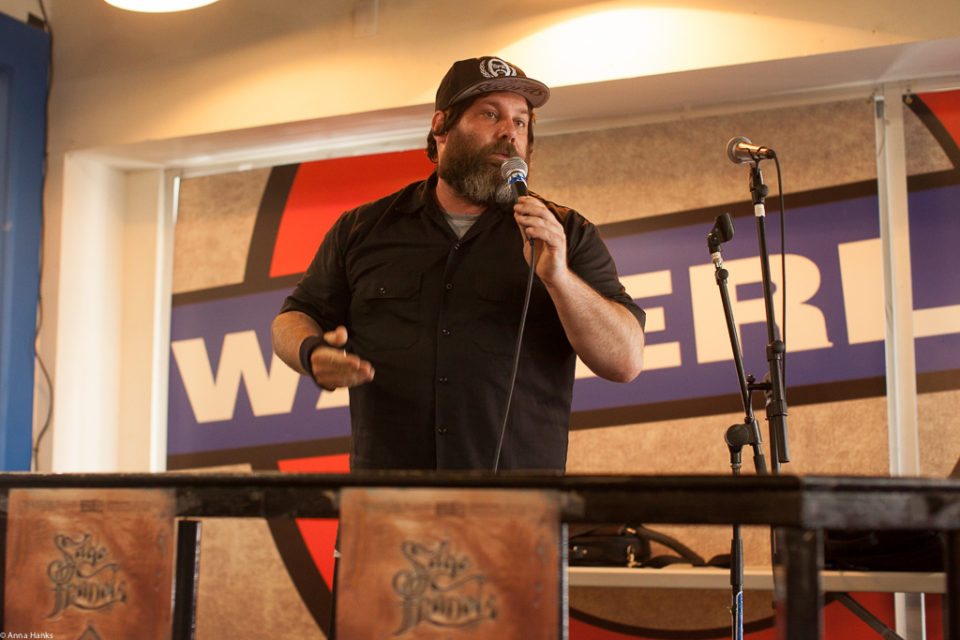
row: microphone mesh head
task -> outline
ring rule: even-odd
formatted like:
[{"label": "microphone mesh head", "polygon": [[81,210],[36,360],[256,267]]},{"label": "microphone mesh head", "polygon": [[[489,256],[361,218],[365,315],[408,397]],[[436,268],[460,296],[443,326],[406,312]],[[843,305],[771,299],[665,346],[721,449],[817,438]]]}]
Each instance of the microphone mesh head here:
[{"label": "microphone mesh head", "polygon": [[528,167],[526,162],[521,158],[516,156],[507,159],[501,166],[501,174],[503,178],[508,179],[517,174],[519,174],[524,179],[526,178]]},{"label": "microphone mesh head", "polygon": [[737,156],[736,151],[736,147],[741,143],[751,144],[751,142],[748,138],[741,136],[736,136],[729,140],[726,151],[729,159],[737,165],[749,161]]}]

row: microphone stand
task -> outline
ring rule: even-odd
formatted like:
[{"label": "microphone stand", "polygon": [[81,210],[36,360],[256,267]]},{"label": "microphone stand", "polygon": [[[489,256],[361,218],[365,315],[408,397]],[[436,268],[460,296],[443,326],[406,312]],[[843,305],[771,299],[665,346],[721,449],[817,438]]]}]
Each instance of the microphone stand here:
[{"label": "microphone stand", "polygon": [[[767,474],[766,464],[761,447],[762,443],[759,427],[752,408],[752,391],[757,388],[752,377],[745,374],[743,359],[728,289],[728,271],[723,268],[721,244],[733,238],[734,229],[729,212],[717,218],[713,228],[707,237],[708,248],[716,269],[715,276],[722,302],[727,328],[735,363],[745,417],[743,422],[730,426],[725,433],[725,441],[729,449],[732,474],[739,477],[741,469],[741,451],[744,445],[751,445],[754,452],[754,465],[757,474]],[[743,640],[743,557],[740,524],[733,525],[730,557],[731,608],[732,640]]]},{"label": "microphone stand", "polygon": [[[774,474],[780,474],[780,464],[789,462],[786,422],[787,410],[783,372],[783,366],[786,347],[784,341],[777,338],[768,247],[765,222],[766,218],[764,201],[769,191],[763,180],[759,165],[762,156],[757,155],[750,164],[749,188],[751,194],[756,222],[761,264],[763,291],[768,342],[766,350],[769,372],[769,381],[755,387],[764,389],[767,396],[766,412],[771,442],[771,469]],[[779,550],[775,530],[771,527],[770,536],[771,559],[773,566],[774,589],[778,591],[776,566],[780,564],[779,559]],[[769,149],[770,155],[765,157],[776,157]]]},{"label": "microphone stand", "polygon": [[783,360],[785,352],[785,343],[781,340],[777,339],[770,269],[766,235],[764,200],[768,192],[757,160],[751,163],[749,182],[757,225],[757,230],[760,253],[768,343],[766,352],[770,378],[770,401],[767,405],[766,412],[769,425],[771,445],[771,464],[773,473],[780,473],[780,463],[789,463],[789,455],[786,426],[787,409],[783,377]]},{"label": "microphone stand", "polygon": [[714,228],[707,237],[708,247],[716,269],[715,276],[719,290],[739,383],[742,407],[745,415],[744,422],[733,426],[728,430],[726,438],[729,447],[733,443],[739,443],[739,447],[750,443],[754,451],[754,466],[757,474],[767,474],[766,464],[761,447],[762,439],[752,406],[752,391],[764,387],[754,383],[754,377],[746,375],[728,287],[728,272],[723,266],[721,244],[728,241],[733,237],[734,230],[729,212],[717,218]]}]

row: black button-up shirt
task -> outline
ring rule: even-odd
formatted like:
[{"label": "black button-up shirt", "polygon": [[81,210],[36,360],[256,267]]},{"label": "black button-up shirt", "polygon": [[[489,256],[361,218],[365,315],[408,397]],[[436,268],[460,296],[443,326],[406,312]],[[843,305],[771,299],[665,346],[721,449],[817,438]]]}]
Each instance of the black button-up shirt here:
[{"label": "black button-up shirt", "polygon": [[[313,261],[280,311],[298,310],[312,316],[326,332],[342,324],[349,330],[348,350],[373,363],[375,380],[349,390],[352,432],[351,469],[492,469],[505,408],[528,271],[522,252],[522,238],[509,208],[487,210],[459,240],[435,202],[436,173],[426,181],[414,183],[394,194],[345,213],[328,232]],[[565,469],[575,357],[545,286],[535,277],[518,372],[502,449],[500,469]],[[612,258],[594,226],[575,211],[544,201],[566,229],[569,267],[601,294],[627,307],[643,325],[645,315],[620,284]]]}]

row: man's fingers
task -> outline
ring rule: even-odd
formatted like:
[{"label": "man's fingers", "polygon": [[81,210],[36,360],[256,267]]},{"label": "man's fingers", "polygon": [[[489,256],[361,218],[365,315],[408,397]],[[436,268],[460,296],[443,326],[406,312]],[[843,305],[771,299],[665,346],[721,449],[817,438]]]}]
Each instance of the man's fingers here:
[{"label": "man's fingers", "polygon": [[534,216],[530,216],[522,214],[516,214],[516,220],[518,224],[524,231],[528,237],[545,242],[552,247],[559,247],[563,245],[565,238],[562,229],[558,225],[554,225],[548,220]]},{"label": "man's fingers", "polygon": [[368,375],[329,375],[318,377],[317,380],[318,385],[328,391],[333,391],[339,388],[344,387],[349,388],[370,382],[373,378],[372,373]]},{"label": "man's fingers", "polygon": [[315,350],[313,355],[314,377],[318,385],[329,391],[342,387],[351,387],[371,381],[374,375],[374,369],[370,363],[354,355],[328,347]]},{"label": "man's fingers", "polygon": [[346,328],[342,325],[331,331],[323,333],[324,340],[329,344],[336,347],[341,347],[345,345],[348,338],[348,334]]}]

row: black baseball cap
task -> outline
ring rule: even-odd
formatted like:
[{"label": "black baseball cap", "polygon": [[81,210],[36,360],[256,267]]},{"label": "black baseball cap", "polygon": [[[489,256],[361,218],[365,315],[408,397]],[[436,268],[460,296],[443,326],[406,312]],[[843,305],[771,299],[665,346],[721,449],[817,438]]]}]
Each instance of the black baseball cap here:
[{"label": "black baseball cap", "polygon": [[542,106],[549,98],[550,90],[544,83],[530,78],[518,67],[499,58],[488,56],[472,58],[455,62],[442,80],[436,95],[436,109],[441,111],[462,100],[479,94],[498,91],[508,91],[524,96],[534,108]]}]

